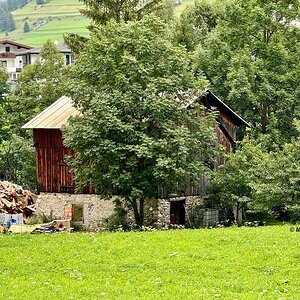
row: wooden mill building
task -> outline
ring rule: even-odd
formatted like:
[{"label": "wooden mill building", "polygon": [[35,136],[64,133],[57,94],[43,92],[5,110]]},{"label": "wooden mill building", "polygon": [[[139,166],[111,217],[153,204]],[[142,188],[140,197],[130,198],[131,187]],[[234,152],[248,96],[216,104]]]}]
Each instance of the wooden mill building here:
[{"label": "wooden mill building", "polygon": [[[63,143],[62,127],[68,124],[69,117],[78,115],[79,111],[74,107],[71,99],[65,96],[63,96],[23,126],[24,129],[33,129],[33,134],[34,144],[36,151],[36,159],[37,187],[39,192],[46,193],[62,193],[73,194],[75,190],[75,183],[69,167],[65,162],[65,155],[74,155],[72,149],[66,148]],[[222,144],[228,153],[234,151],[236,140],[236,131],[239,126],[249,126],[246,121],[242,118],[211,92],[207,90],[207,94],[196,101],[208,108],[214,108],[219,112],[217,117],[216,128],[217,139],[216,144]],[[185,218],[183,215],[185,202],[181,203],[174,201],[170,208],[173,213],[171,219],[171,223],[182,223]],[[186,196],[192,196],[201,193],[203,182],[197,187],[191,187],[186,192]],[[81,194],[94,194],[94,189],[88,186]],[[221,158],[214,164],[217,166],[223,163]]]}]

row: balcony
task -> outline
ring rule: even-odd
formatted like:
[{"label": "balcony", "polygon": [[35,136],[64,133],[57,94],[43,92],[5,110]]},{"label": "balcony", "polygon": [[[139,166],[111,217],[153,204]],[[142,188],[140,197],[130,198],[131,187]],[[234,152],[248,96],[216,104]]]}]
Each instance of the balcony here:
[{"label": "balcony", "polygon": [[0,58],[14,58],[17,56],[13,53],[9,52],[4,52],[6,53],[0,53]]}]

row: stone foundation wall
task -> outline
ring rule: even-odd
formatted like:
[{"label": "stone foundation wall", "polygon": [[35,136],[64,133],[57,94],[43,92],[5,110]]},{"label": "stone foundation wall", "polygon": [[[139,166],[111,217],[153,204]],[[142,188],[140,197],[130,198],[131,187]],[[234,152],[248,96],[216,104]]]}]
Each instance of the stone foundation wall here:
[{"label": "stone foundation wall", "polygon": [[194,207],[203,203],[203,198],[200,196],[187,196],[185,197],[180,197],[165,199],[158,199],[158,219],[154,226],[158,228],[168,228],[170,225],[170,210],[171,202],[174,201],[185,200],[185,211],[186,209],[185,217],[185,221],[186,225],[189,225],[189,215],[192,210]]},{"label": "stone foundation wall", "polygon": [[[113,201],[117,196],[113,197],[109,200],[105,200],[98,195],[90,194],[80,194],[54,193],[42,193],[38,196],[36,214],[41,215],[43,214],[48,216],[52,215],[56,219],[72,219],[72,205],[82,205],[83,209],[83,226],[96,229],[105,227],[105,220],[113,213],[114,205]],[[189,196],[184,197],[165,199],[157,199],[145,202],[145,226],[153,226],[157,228],[166,228],[170,227],[170,206],[172,201],[185,200],[185,217],[186,225],[189,225],[189,215],[193,208],[203,202],[202,198],[198,196]],[[132,211],[128,210],[128,222],[133,225],[134,219]]]},{"label": "stone foundation wall", "polygon": [[72,205],[82,205],[83,209],[83,225],[86,227],[95,228],[99,228],[103,227],[106,218],[107,218],[112,214],[114,207],[113,198],[109,200],[102,199],[99,195],[87,194],[80,194],[54,193],[41,193],[38,197],[36,205],[37,205],[36,214],[39,215],[52,215],[56,219],[70,219],[72,216]]}]

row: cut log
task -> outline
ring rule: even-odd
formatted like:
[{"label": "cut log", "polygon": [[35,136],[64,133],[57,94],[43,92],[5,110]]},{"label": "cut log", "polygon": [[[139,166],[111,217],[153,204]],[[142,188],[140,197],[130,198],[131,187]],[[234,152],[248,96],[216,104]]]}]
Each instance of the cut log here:
[{"label": "cut log", "polygon": [[14,214],[23,213],[24,216],[29,217],[35,210],[35,203],[37,199],[37,195],[28,190],[23,190],[23,188],[10,182],[4,181],[0,181],[0,212],[5,213]]}]

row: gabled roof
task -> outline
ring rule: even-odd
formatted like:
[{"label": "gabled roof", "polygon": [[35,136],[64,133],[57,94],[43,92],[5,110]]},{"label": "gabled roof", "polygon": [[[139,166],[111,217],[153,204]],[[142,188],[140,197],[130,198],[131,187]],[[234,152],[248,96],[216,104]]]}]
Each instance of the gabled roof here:
[{"label": "gabled roof", "polygon": [[20,47],[26,49],[32,49],[33,47],[19,43],[9,40],[0,40],[0,44],[4,44],[2,45],[8,44]]},{"label": "gabled roof", "polygon": [[[26,51],[21,51],[23,52],[18,53],[19,55],[34,54],[40,54],[42,48],[31,48]],[[63,44],[63,45],[56,46],[59,52],[62,53],[66,53],[64,54],[71,53],[72,53],[72,51],[67,45]]]},{"label": "gabled roof", "polygon": [[[75,116],[81,113],[75,108],[72,100],[65,96],[64,95],[47,108],[22,127],[26,129],[59,129],[63,126],[68,124],[68,120],[70,116]],[[235,122],[236,126],[237,125],[251,126],[247,122],[230,108],[222,101],[211,92],[207,90],[205,95],[201,97],[200,101],[208,108],[215,107],[220,111],[222,111],[229,115]],[[194,102],[200,100],[194,99],[186,105],[186,107],[190,106]]]},{"label": "gabled roof", "polygon": [[60,98],[47,108],[23,126],[22,128],[27,129],[59,129],[63,126],[68,124],[68,120],[70,116],[75,116],[81,113],[75,108],[72,100],[65,96],[63,96]]},{"label": "gabled roof", "polygon": [[226,113],[234,120],[236,125],[241,125],[250,127],[250,125],[240,116],[227,105],[209,90],[205,91],[207,92],[201,99],[202,103],[209,108],[211,107],[215,107],[220,111],[222,111]]}]

